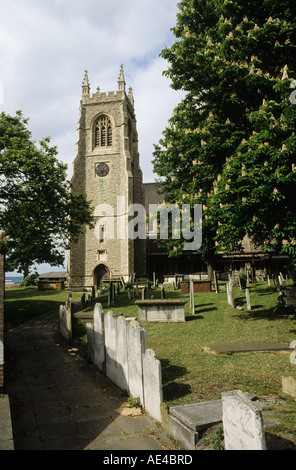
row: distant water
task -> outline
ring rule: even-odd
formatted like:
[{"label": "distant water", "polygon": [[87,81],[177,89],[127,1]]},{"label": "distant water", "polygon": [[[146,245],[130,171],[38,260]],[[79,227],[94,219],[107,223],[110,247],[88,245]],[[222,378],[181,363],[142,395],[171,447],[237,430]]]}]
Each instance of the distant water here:
[{"label": "distant water", "polygon": [[23,280],[23,276],[5,276],[5,282],[8,284],[20,284]]}]

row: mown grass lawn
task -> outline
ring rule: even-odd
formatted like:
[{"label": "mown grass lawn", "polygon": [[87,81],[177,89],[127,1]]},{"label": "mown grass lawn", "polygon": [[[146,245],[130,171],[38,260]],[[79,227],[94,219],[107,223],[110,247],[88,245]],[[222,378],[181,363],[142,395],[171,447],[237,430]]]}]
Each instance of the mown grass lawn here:
[{"label": "mown grass lawn", "polygon": [[[247,312],[245,291],[235,288],[234,293],[236,304],[241,306],[242,310],[234,309],[228,304],[226,290],[220,290],[219,295],[214,292],[195,294],[195,316],[190,312],[189,294],[181,294],[180,290],[166,289],[166,298],[181,297],[188,299],[185,309],[186,319],[185,323],[143,323],[147,337],[147,348],[153,349],[161,362],[164,400],[168,406],[221,398],[222,392],[238,389],[255,394],[260,398],[269,400],[273,410],[278,409],[276,416],[280,423],[271,432],[278,433],[284,431],[290,433],[296,441],[296,401],[282,394],[282,376],[291,376],[296,378],[296,366],[290,363],[289,353],[247,353],[214,355],[206,350],[211,344],[228,344],[241,342],[272,341],[288,344],[296,338],[296,317],[294,311],[279,306],[277,289],[273,286],[268,286],[267,282],[258,282],[248,286],[250,293],[252,310]],[[101,296],[100,301],[105,312],[111,310],[129,317],[136,317],[138,310],[133,300],[129,301],[125,291],[116,296],[116,304],[109,308],[106,294]],[[160,289],[152,289],[146,297],[160,298]],[[93,310],[93,304],[86,309]]]},{"label": "mown grass lawn", "polygon": [[[276,418],[281,422],[272,432],[280,433],[284,431],[290,433],[296,441],[296,401],[282,394],[282,376],[291,376],[296,378],[296,366],[290,363],[289,353],[247,353],[215,355],[207,350],[210,345],[260,341],[274,341],[288,344],[296,338],[296,317],[293,310],[279,307],[278,294],[275,287],[267,285],[267,281],[248,286],[251,298],[252,311],[247,311],[246,307],[245,292],[237,288],[233,289],[236,305],[240,305],[242,310],[234,309],[228,305],[226,290],[220,290],[219,295],[214,292],[195,294],[195,315],[190,311],[189,294],[181,294],[180,290],[166,289],[166,298],[180,297],[187,298],[188,302],[185,307],[186,321],[182,323],[143,323],[142,326],[146,329],[147,347],[153,349],[161,362],[164,400],[168,406],[174,404],[181,404],[221,398],[221,392],[239,389],[256,394],[260,398],[268,399],[277,413]],[[6,323],[12,322],[16,325],[28,318],[56,307],[67,300],[68,295],[66,291],[51,291],[39,292],[35,289],[26,288],[15,291],[6,291],[5,313]],[[116,297],[116,304],[108,307],[106,294],[101,295],[99,299],[105,312],[111,310],[129,317],[137,317],[138,309],[133,300],[129,300],[126,291],[122,290]],[[85,345],[86,340],[85,329],[85,322],[81,321],[78,326],[76,340]],[[160,298],[160,289],[152,288],[146,297]],[[72,293],[74,301],[80,299],[81,293]],[[94,304],[90,303],[85,310],[93,311]]]},{"label": "mown grass lawn", "polygon": [[[4,314],[5,328],[9,329],[17,326],[32,318],[36,317],[41,314],[56,308],[58,313],[59,305],[67,300],[69,294],[65,290],[59,291],[50,290],[46,291],[38,291],[37,287],[33,286],[29,287],[25,287],[13,289],[5,289],[5,312]],[[73,298],[78,298],[82,295],[73,293]]]}]

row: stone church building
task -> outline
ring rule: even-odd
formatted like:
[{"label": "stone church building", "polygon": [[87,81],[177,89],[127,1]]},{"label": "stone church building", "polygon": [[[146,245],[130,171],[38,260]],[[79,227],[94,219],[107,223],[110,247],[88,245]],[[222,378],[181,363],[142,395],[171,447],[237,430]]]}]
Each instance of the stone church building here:
[{"label": "stone church building", "polygon": [[[157,191],[156,183],[148,183],[144,184],[139,159],[137,125],[132,88],[127,93],[123,67],[121,66],[117,90],[106,93],[97,88],[96,92],[91,94],[87,71],[82,84],[76,153],[72,168],[72,192],[85,194],[92,203],[96,220],[95,229],[85,227],[78,242],[71,244],[68,254],[68,287],[73,290],[82,288],[98,288],[103,278],[123,278],[128,281],[133,275],[152,278],[154,271],[160,280],[163,275],[176,273],[187,274],[207,271],[198,254],[193,252],[175,259],[169,258],[165,252],[157,246],[154,240],[142,238],[131,239],[124,234],[129,220],[128,209],[133,203],[145,207],[147,215],[149,204],[160,204],[164,199]],[[246,241],[244,255],[236,254],[226,257],[218,255],[216,268],[219,272],[238,269],[247,265],[260,270],[264,268],[264,255],[254,248],[248,239]]]}]

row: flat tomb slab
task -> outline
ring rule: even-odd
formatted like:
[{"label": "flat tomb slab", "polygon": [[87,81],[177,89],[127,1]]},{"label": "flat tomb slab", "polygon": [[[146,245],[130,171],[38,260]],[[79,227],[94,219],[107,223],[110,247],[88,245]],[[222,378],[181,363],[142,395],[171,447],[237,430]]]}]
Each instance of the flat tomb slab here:
[{"label": "flat tomb slab", "polygon": [[213,401],[202,402],[186,405],[174,406],[170,408],[170,414],[190,428],[192,430],[197,431],[206,429],[210,426],[218,423],[222,421],[222,400],[211,400]]},{"label": "flat tomb slab", "polygon": [[184,322],[185,318],[184,307],[188,300],[180,299],[149,299],[145,300],[134,301],[138,308],[138,317],[139,321],[150,322]]},{"label": "flat tomb slab", "polygon": [[274,352],[291,351],[290,345],[286,343],[272,342],[273,341],[267,342],[263,342],[257,341],[259,342],[244,343],[222,344],[215,345],[211,344],[204,348],[205,351],[213,353],[218,355],[219,354],[235,353],[246,352]]}]

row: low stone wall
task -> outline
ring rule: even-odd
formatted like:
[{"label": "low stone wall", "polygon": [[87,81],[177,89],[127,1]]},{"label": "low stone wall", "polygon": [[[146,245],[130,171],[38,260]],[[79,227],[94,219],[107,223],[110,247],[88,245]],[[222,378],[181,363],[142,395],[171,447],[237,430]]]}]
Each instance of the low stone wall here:
[{"label": "low stone wall", "polygon": [[134,301],[138,308],[138,318],[140,322],[184,322],[185,318],[184,307],[187,301],[183,299],[149,299],[145,300]]},{"label": "low stone wall", "polygon": [[[154,351],[146,348],[146,330],[142,328],[135,318],[127,318],[120,314],[115,314],[110,311],[105,314],[100,303],[96,303],[93,314],[93,323],[87,323],[87,337],[89,358],[94,365],[128,395],[140,398],[141,404],[147,413],[157,421],[161,421],[161,412],[160,407],[163,400],[161,366]],[[64,339],[69,342],[72,340],[72,335],[73,305],[70,298],[65,305],[61,305],[59,310],[60,322],[60,332]]]},{"label": "low stone wall", "polygon": [[161,368],[160,362],[157,358],[155,352],[146,348],[146,330],[142,328],[135,318],[127,318],[122,315],[117,315],[110,311],[104,314],[100,303],[96,303],[94,311],[94,324],[87,323],[87,335],[89,355],[90,359],[96,367],[100,370],[121,389],[133,397],[139,397],[142,405],[146,412],[156,420],[161,421],[160,405],[163,400]]}]

